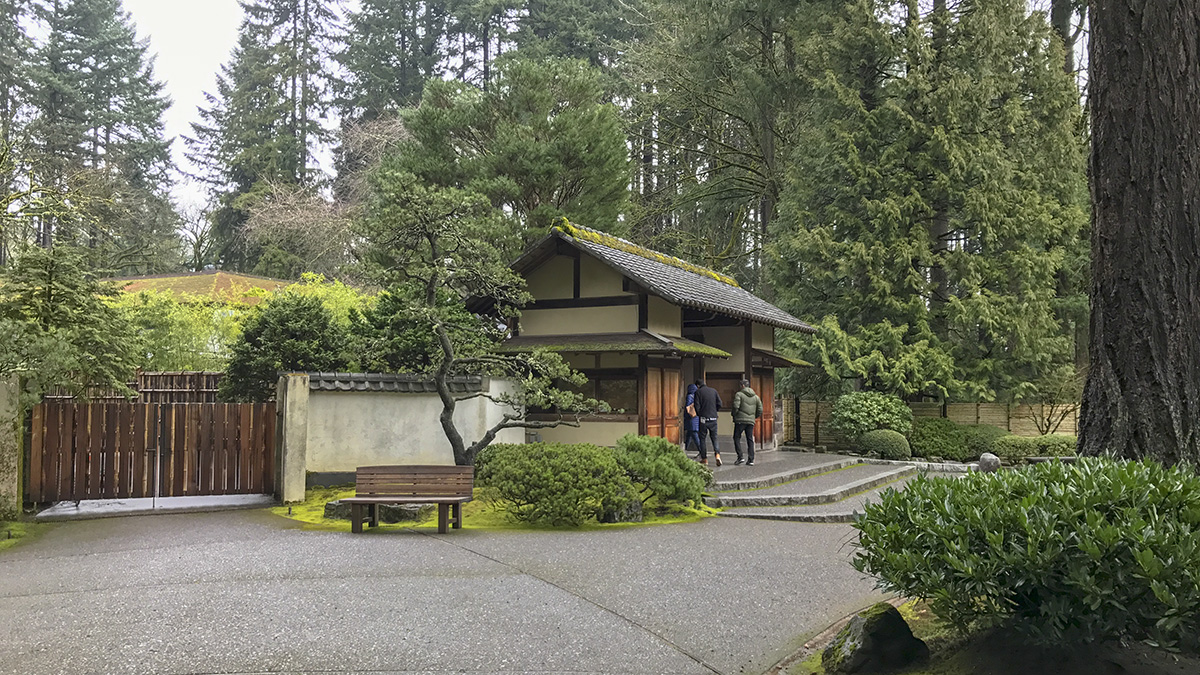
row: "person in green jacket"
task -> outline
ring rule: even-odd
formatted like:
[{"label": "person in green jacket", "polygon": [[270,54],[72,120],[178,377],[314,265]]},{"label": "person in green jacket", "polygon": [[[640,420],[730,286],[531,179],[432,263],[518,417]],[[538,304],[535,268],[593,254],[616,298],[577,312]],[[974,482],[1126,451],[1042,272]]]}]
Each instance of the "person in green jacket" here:
[{"label": "person in green jacket", "polygon": [[740,384],[742,388],[735,395],[732,406],[732,413],[734,424],[734,445],[737,458],[734,464],[738,465],[743,463],[743,455],[741,446],[739,442],[739,434],[745,434],[747,448],[746,466],[754,466],[754,450],[753,431],[756,419],[760,418],[763,413],[763,405],[760,398],[751,387],[748,380],[743,379]]}]

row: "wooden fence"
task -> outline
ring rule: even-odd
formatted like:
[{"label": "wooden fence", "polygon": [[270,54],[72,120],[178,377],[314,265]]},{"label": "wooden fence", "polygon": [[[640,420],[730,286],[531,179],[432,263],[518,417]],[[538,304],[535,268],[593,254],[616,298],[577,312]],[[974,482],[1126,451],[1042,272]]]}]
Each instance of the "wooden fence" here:
[{"label": "wooden fence", "polygon": [[[1063,418],[1055,433],[1075,434],[1078,420],[1078,406],[1067,404],[1058,406],[991,403],[942,403],[908,403],[915,418],[944,417],[962,424],[986,424],[1001,428],[1021,436],[1041,436],[1037,420]],[[824,445],[832,447],[848,447],[848,442],[828,425],[833,402],[801,401],[783,399],[783,439],[807,445]]]},{"label": "wooden fence", "polygon": [[[139,372],[134,380],[126,384],[137,396],[136,401],[142,403],[216,403],[219,384],[223,376],[222,372]],[[91,387],[86,391],[86,400],[90,403],[116,403],[129,402],[125,393],[109,388]],[[60,388],[48,392],[42,399],[48,402],[75,402],[79,399],[70,391]]]},{"label": "wooden fence", "polygon": [[234,404],[89,403],[43,402],[35,407],[32,415],[27,500],[36,503],[67,500],[234,494],[273,494],[276,420],[274,403]]}]

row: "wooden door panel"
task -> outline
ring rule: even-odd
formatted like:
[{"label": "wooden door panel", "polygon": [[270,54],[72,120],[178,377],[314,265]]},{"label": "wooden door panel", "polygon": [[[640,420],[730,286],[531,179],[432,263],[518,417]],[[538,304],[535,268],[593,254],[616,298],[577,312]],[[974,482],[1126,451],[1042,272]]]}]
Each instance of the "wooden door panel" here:
[{"label": "wooden door panel", "polygon": [[674,443],[680,442],[682,420],[680,403],[681,397],[681,373],[676,370],[664,369],[662,380],[662,405],[664,421],[664,437]]},{"label": "wooden door panel", "polygon": [[663,436],[663,429],[664,425],[662,399],[662,368],[647,368],[646,375],[646,387],[647,435],[659,437]]}]

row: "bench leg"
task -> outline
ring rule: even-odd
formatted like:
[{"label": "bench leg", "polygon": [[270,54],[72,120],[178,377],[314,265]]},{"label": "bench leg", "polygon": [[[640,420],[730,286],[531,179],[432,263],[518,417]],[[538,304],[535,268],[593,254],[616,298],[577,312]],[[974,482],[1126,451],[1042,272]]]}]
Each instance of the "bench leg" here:
[{"label": "bench leg", "polygon": [[453,529],[462,529],[462,503],[455,503],[452,507],[452,517]]},{"label": "bench leg", "polygon": [[363,517],[361,504],[351,504],[351,517],[352,533],[362,533],[362,523]]},{"label": "bench leg", "polygon": [[373,528],[378,527],[379,523],[379,513],[381,504],[371,504],[369,507],[369,518],[370,522],[369,525]]},{"label": "bench leg", "polygon": [[450,505],[445,503],[438,503],[438,534],[446,534],[448,531],[447,523],[448,524],[449,509]]}]

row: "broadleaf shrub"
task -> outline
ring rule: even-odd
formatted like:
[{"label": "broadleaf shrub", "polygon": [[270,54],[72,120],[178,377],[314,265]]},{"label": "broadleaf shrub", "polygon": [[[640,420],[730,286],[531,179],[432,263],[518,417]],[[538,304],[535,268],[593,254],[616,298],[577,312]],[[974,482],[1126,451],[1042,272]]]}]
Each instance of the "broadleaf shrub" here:
[{"label": "broadleaf shrub", "polygon": [[1076,455],[1077,439],[1076,435],[1060,434],[1052,434],[1038,437],[1034,439],[1038,447],[1039,452],[1039,456],[1063,457]]},{"label": "broadleaf shrub", "polygon": [[910,459],[912,455],[908,440],[901,433],[888,429],[878,429],[866,433],[858,438],[858,449],[864,453],[877,453],[881,458],[896,460]]},{"label": "broadleaf shrub", "polygon": [[831,412],[829,424],[831,428],[854,440],[863,434],[879,429],[888,429],[907,435],[912,428],[912,413],[910,408],[897,397],[876,392],[856,392],[840,396],[835,402]]},{"label": "broadleaf shrub", "polygon": [[1039,449],[1035,439],[1031,437],[1008,435],[995,440],[993,444],[993,453],[1002,459],[1019,460],[1029,457],[1038,455]]},{"label": "broadleaf shrub", "polygon": [[962,425],[968,457],[958,461],[965,461],[977,459],[984,453],[995,453],[994,444],[998,439],[1011,435],[1008,431],[991,425],[982,424],[978,425]]},{"label": "broadleaf shrub", "polygon": [[876,577],[880,588],[908,597],[928,599],[935,614],[962,630],[1009,624],[1041,643],[1089,642],[1117,638],[1152,641],[1169,647],[1197,639],[1200,621],[1200,478],[1189,468],[1166,468],[1154,462],[1125,462],[1088,458],[1071,465],[1052,461],[1012,471],[969,474],[960,479],[917,477],[902,492],[886,491],[878,501],[867,505],[854,527],[860,532],[854,567]]},{"label": "broadleaf shrub", "polygon": [[908,438],[913,456],[925,458],[934,457],[962,461],[969,453],[966,446],[966,436],[961,425],[944,418],[918,418],[913,420],[913,426]]},{"label": "broadleaf shrub", "polygon": [[704,488],[711,482],[712,474],[708,468],[690,459],[679,446],[663,438],[629,434],[618,440],[614,453],[617,462],[630,480],[640,490],[643,503],[651,497],[657,497],[660,503],[671,501],[700,503]]},{"label": "broadleaf shrub", "polygon": [[618,508],[621,502],[636,494],[636,489],[618,464],[611,449],[588,444],[535,443],[531,444],[491,444],[476,459],[476,483],[485,490],[489,498],[502,504],[513,518],[526,522],[575,526],[596,518],[605,510]]}]

